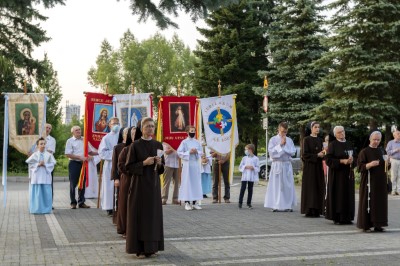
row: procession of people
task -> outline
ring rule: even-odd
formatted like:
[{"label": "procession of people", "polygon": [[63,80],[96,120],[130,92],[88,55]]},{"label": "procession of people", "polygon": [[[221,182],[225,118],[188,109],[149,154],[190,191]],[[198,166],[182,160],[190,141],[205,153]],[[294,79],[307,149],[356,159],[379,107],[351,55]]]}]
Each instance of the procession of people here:
[{"label": "procession of people", "polygon": [[[78,189],[79,199],[75,199],[75,192],[84,162],[93,163],[96,156],[104,160],[101,193],[101,206],[111,217],[114,212],[113,223],[118,226],[116,232],[126,239],[126,252],[141,257],[149,257],[164,249],[163,205],[167,205],[170,183],[173,182],[173,194],[171,203],[178,205],[184,204],[184,210],[203,210],[201,202],[211,190],[211,173],[213,173],[212,203],[218,203],[220,178],[224,180],[225,186],[224,197],[225,203],[230,203],[229,154],[219,154],[209,147],[205,155],[205,140],[200,141],[196,139],[196,127],[191,125],[185,127],[187,138],[182,140],[177,150],[173,149],[171,145],[154,140],[155,124],[153,118],[147,117],[140,120],[132,127],[120,128],[119,119],[113,116],[108,125],[111,130],[102,140],[98,152],[91,149],[87,158],[83,154],[83,139],[80,128],[76,125],[71,128],[72,137],[67,141],[65,154],[69,159],[71,209],[91,207],[85,204],[85,188]],[[356,226],[364,232],[383,232],[388,224],[387,174],[389,161],[393,161],[392,172],[396,167],[396,154],[400,152],[400,147],[396,146],[400,137],[400,132],[396,129],[393,134],[395,139],[387,147],[386,151],[379,147],[383,135],[378,131],[371,132],[369,139],[369,146],[363,149],[357,154],[352,144],[346,140],[345,127],[339,126],[334,127],[333,132],[335,139],[325,144],[320,136],[320,122],[313,121],[310,125],[311,134],[303,139],[301,150],[301,157],[303,164],[300,213],[309,218],[324,217],[338,225],[353,223],[355,212],[355,168],[361,173],[357,222]],[[272,162],[263,206],[274,212],[292,212],[297,203],[291,159],[296,150],[292,139],[287,136],[289,128],[287,123],[283,122],[278,125],[277,135],[269,140],[268,151]],[[30,189],[30,212],[34,214],[50,213],[52,208],[52,172],[56,162],[51,152],[46,151],[46,139],[40,138],[37,142],[37,151],[26,161],[29,165]],[[248,193],[246,203],[247,209],[253,209],[252,198],[254,184],[259,181],[260,164],[255,145],[250,143],[245,146],[244,155],[238,167],[242,174],[240,191],[238,201],[238,208],[242,209],[246,188]],[[398,191],[397,171],[392,176],[394,194]],[[96,161],[90,171],[97,177]],[[183,171],[179,175],[179,167]]]}]

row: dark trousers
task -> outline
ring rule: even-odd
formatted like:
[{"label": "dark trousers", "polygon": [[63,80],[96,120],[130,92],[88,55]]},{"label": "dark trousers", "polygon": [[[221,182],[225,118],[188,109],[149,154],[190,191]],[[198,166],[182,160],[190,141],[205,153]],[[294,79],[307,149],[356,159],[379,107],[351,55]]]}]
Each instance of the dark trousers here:
[{"label": "dark trousers", "polygon": [[54,179],[54,168],[53,171],[51,173],[51,178],[52,176],[51,183],[52,197],[52,202],[54,202],[54,191],[53,187]]},{"label": "dark trousers", "polygon": [[[221,168],[222,176],[224,181],[225,189],[224,199],[230,199],[230,194],[229,173],[229,161],[224,162],[226,163],[221,164]],[[219,165],[217,160],[213,160],[213,184],[212,191],[213,199],[218,199],[219,176]]]},{"label": "dark trousers", "polygon": [[[70,198],[71,204],[77,204],[77,202],[75,196],[75,190],[78,184],[81,171],[83,163],[82,162],[70,160],[69,163],[69,171],[70,191]],[[85,185],[84,185],[82,189],[78,189],[78,205],[84,204],[85,200],[85,196],[84,198],[85,190]],[[85,179],[84,182],[85,183]]]},{"label": "dark trousers", "polygon": [[253,192],[253,188],[254,182],[250,181],[241,181],[241,186],[239,198],[239,204],[241,204],[243,203],[243,199],[246,188],[246,185],[248,189],[247,204],[247,205],[251,205],[252,198]]}]

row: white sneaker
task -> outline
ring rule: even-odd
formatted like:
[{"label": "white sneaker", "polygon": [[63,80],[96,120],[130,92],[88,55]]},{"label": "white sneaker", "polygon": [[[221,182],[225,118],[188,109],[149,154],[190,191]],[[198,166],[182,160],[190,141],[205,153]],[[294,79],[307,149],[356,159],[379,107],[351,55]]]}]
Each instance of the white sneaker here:
[{"label": "white sneaker", "polygon": [[193,209],[191,205],[188,203],[186,203],[185,206],[185,210],[189,211]]},{"label": "white sneaker", "polygon": [[200,210],[203,208],[201,207],[200,206],[197,202],[195,203],[197,204],[193,205],[193,209]]}]

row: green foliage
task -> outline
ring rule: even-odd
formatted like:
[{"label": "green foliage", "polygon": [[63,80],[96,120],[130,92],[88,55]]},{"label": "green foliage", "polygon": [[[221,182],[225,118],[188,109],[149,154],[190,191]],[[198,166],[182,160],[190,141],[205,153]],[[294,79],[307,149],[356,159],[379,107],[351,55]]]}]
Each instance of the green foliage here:
[{"label": "green foliage", "polygon": [[302,181],[303,171],[301,170],[296,173],[294,173],[294,183],[298,185],[301,185],[302,183]]},{"label": "green foliage", "polygon": [[158,27],[164,29],[170,26],[178,28],[178,25],[167,16],[167,14],[176,17],[178,16],[178,11],[182,11],[189,15],[193,21],[197,21],[199,18],[203,18],[207,16],[208,10],[214,10],[219,8],[227,4],[238,2],[238,0],[160,0],[158,6],[155,5],[152,0],[130,0],[131,4],[130,7],[134,15],[140,15],[139,21],[146,21],[150,17],[155,20]]},{"label": "green foliage", "polygon": [[[0,92],[21,92],[25,80],[32,84],[38,83],[45,79],[48,74],[48,62],[37,60],[32,58],[31,53],[35,47],[49,40],[44,31],[40,26],[40,22],[45,21],[47,18],[43,16],[37,11],[36,7],[41,4],[46,8],[50,8],[57,4],[64,4],[65,0],[4,0],[0,2]],[[26,170],[25,157],[9,146],[8,160],[11,171]],[[0,131],[3,132],[4,122],[4,101],[0,100]],[[0,134],[0,146],[3,147],[3,134]],[[31,86],[28,86],[28,92],[33,92]]]},{"label": "green foliage", "polygon": [[152,37],[139,43],[128,29],[121,39],[119,48],[115,50],[105,41],[102,43],[101,50],[96,62],[97,67],[92,67],[88,73],[88,79],[93,86],[98,86],[108,81],[109,85],[109,93],[129,93],[131,82],[134,81],[136,92],[152,92],[156,95],[164,95],[175,94],[179,79],[181,83],[181,90],[182,94],[189,94],[192,90],[192,85],[194,77],[194,69],[195,57],[191,52],[176,35],[169,41],[164,37],[158,33]]},{"label": "green foliage", "polygon": [[369,125],[373,128],[382,123],[391,123],[399,120],[400,116],[399,101],[400,97],[398,87],[400,80],[400,1],[379,1],[364,0],[360,1],[334,1],[329,7],[336,12],[329,23],[333,34],[327,39],[326,45],[331,48],[318,62],[317,66],[330,67],[329,74],[318,84],[319,88],[324,90],[323,94],[325,101],[323,105],[316,108],[317,115],[324,121],[330,123],[362,125]]},{"label": "green foliage", "polygon": [[195,86],[196,90],[201,97],[217,96],[218,80],[221,80],[222,94],[238,94],[237,103],[238,128],[241,145],[253,143],[257,146],[258,139],[262,133],[260,126],[261,120],[261,105],[262,97],[254,94],[252,88],[263,82],[258,76],[257,71],[265,68],[268,64],[265,52],[265,46],[268,42],[266,35],[266,29],[272,20],[270,12],[274,1],[239,1],[239,4],[233,4],[212,12],[206,20],[208,28],[198,29],[206,40],[199,40],[199,47],[195,52],[201,61],[197,64]]},{"label": "green foliage", "polygon": [[53,129],[58,127],[59,124],[61,124],[61,113],[62,111],[60,105],[62,98],[61,88],[58,82],[57,71],[54,70],[52,64],[49,60],[46,53],[43,63],[44,67],[44,75],[38,79],[38,87],[34,90],[37,92],[46,93],[48,98],[47,106],[46,118],[46,122],[51,124],[53,127]]},{"label": "green foliage", "polygon": [[[321,27],[323,21],[319,14],[322,9],[320,5],[322,1],[314,0],[282,0],[277,2],[273,10],[276,19],[272,24],[268,32],[269,33],[270,41],[268,48],[271,58],[270,70],[266,72],[260,70],[260,77],[267,75],[269,79],[269,86],[268,90],[269,98],[269,111],[268,115],[272,124],[276,124],[282,121],[286,121],[290,123],[292,127],[300,128],[300,133],[304,135],[304,127],[313,114],[310,111],[321,103],[321,89],[317,89],[314,85],[326,71],[322,68],[317,68],[312,65],[315,60],[319,59],[324,50],[320,40],[325,35]],[[263,93],[261,87],[256,91]]]}]

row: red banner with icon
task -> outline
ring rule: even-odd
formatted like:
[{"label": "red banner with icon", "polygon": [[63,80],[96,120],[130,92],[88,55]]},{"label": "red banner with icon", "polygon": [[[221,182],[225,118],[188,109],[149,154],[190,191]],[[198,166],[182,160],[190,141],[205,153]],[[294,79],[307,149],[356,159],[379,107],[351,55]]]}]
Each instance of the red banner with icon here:
[{"label": "red banner with icon", "polygon": [[[103,137],[111,131],[108,125],[109,120],[113,115],[113,101],[112,103],[113,96],[109,94],[87,92],[85,95],[86,97],[84,123],[84,156],[87,157],[90,144],[95,150],[97,150]],[[89,185],[88,166],[87,160],[83,165],[79,182],[79,189],[83,188],[83,181],[86,172],[86,187]]]},{"label": "red banner with icon", "polygon": [[186,126],[191,125],[196,126],[196,112],[197,96],[161,96],[159,104],[159,123],[161,123],[161,128],[162,134],[161,140],[169,144],[173,149],[177,149],[183,139],[187,138],[187,134],[185,130]]}]

